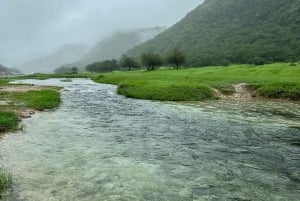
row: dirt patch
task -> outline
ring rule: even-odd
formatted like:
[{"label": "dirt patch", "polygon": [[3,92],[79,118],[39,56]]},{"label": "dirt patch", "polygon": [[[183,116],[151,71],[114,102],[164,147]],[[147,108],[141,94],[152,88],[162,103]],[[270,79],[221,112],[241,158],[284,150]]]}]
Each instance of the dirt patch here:
[{"label": "dirt patch", "polygon": [[224,94],[220,91],[216,89],[214,89],[215,93],[219,98],[224,99],[250,99],[256,97],[257,95],[256,93],[247,89],[247,84],[245,83],[237,83],[239,84],[234,84],[232,85],[234,89],[234,93],[227,95],[229,94]]}]

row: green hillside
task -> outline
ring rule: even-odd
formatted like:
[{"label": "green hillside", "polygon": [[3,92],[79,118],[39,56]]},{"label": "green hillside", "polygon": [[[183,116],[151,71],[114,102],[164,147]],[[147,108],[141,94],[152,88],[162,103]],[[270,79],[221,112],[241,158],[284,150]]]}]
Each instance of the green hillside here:
[{"label": "green hillside", "polygon": [[151,40],[130,50],[127,54],[138,57],[141,54],[148,51],[156,51],[162,54],[166,54],[174,48],[179,48],[185,52],[187,56],[187,65],[196,66],[219,65],[226,65],[229,63],[254,63],[258,64],[276,62],[300,60],[300,0],[206,0],[203,4],[199,6],[179,22],[172,27]]}]

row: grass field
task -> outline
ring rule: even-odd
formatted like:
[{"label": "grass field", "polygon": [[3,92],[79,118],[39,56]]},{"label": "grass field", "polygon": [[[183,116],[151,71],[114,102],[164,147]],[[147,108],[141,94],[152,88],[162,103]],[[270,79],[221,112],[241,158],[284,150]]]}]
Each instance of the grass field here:
[{"label": "grass field", "polygon": [[98,75],[94,75],[92,79],[97,82],[102,83],[106,83],[118,85],[118,92],[128,97],[155,100],[172,100],[185,101],[210,99],[215,98],[212,88],[218,89],[224,93],[233,93],[232,84],[244,83],[248,84],[249,89],[256,90],[261,96],[271,98],[282,98],[296,100],[300,100],[300,63],[296,66],[291,66],[287,63],[276,63],[262,66],[244,65],[233,65],[226,67],[215,67],[193,68],[178,70],[163,69],[154,71],[115,72]]},{"label": "grass field", "polygon": [[17,92],[12,94],[12,101],[18,102],[25,105],[25,107],[38,110],[51,109],[58,107],[60,103],[60,94],[58,91],[52,90],[41,90],[37,91]]}]

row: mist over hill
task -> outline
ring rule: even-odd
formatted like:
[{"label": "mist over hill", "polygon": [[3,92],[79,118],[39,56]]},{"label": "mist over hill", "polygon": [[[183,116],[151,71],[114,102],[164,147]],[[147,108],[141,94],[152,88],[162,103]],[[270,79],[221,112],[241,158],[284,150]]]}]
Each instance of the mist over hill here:
[{"label": "mist over hill", "polygon": [[265,63],[287,61],[295,61],[300,60],[300,0],[250,0],[207,0],[201,5],[200,5],[179,22],[156,37],[128,51],[129,55],[137,57],[143,53],[149,51],[154,51],[165,54],[176,48],[183,50],[187,56],[187,65],[197,66],[216,65],[226,65],[229,63]]},{"label": "mist over hill", "polygon": [[12,75],[17,74],[20,72],[16,69],[7,67],[1,64],[0,65],[0,76]]},{"label": "mist over hill", "polygon": [[47,56],[39,58],[36,59],[25,63],[25,64],[18,66],[18,69],[25,73],[37,73],[35,72],[44,73],[51,73],[55,70],[54,69],[61,65],[66,63],[70,63],[84,55],[88,50],[88,46],[81,44],[66,44],[51,54]]},{"label": "mist over hill", "polygon": [[128,31],[119,31],[115,32],[111,35],[105,39],[96,44],[89,52],[72,65],[74,65],[82,68],[91,63],[108,59],[118,59],[121,55],[125,53],[130,49],[154,37],[158,34],[167,29],[163,27],[154,27],[152,28],[137,29]]}]

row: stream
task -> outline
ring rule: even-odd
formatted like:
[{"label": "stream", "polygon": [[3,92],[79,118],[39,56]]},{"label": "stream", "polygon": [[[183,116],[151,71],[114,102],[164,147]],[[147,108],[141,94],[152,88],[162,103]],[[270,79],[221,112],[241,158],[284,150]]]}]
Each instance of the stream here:
[{"label": "stream", "polygon": [[74,79],[70,82],[63,82],[57,78],[48,80],[26,80],[17,82],[41,85],[52,85],[65,87],[61,92],[62,104],[57,110],[37,113],[31,118],[22,120],[23,130],[0,137],[0,163],[13,174],[16,200],[25,201],[143,201],[248,201],[253,200],[270,201],[300,201],[300,104],[294,102],[257,100],[249,101],[226,100],[185,103],[163,102],[129,99],[116,94],[116,87],[111,85],[97,84],[87,79]]}]

